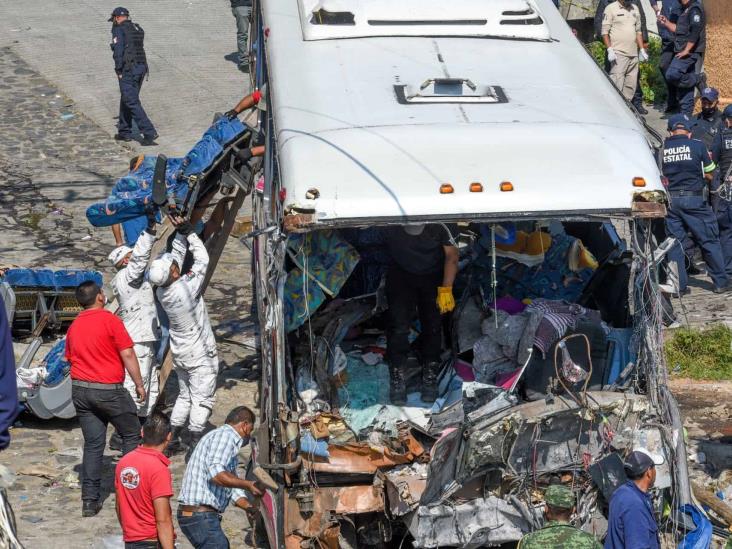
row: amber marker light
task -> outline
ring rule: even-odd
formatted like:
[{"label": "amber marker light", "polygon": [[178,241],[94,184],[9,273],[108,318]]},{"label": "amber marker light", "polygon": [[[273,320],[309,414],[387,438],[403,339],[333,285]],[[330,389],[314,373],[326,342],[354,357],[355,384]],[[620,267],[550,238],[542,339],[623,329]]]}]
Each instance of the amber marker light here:
[{"label": "amber marker light", "polygon": [[644,178],[640,177],[634,177],[632,181],[633,186],[636,187],[644,187],[646,186],[646,182]]},{"label": "amber marker light", "polygon": [[448,183],[441,185],[439,190],[440,194],[451,194],[455,191],[452,185]]},{"label": "amber marker light", "polygon": [[482,192],[483,192],[483,187],[481,183],[477,182],[472,182],[469,187],[469,191],[473,193]]},{"label": "amber marker light", "polygon": [[510,182],[502,182],[500,185],[500,190],[503,192],[510,192],[514,190],[513,184]]}]

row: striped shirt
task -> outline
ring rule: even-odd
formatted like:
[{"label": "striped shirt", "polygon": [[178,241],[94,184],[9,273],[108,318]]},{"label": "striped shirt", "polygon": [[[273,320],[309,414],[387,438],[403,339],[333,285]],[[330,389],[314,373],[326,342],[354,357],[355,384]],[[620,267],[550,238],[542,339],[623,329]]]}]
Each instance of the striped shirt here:
[{"label": "striped shirt", "polygon": [[223,513],[230,501],[236,501],[240,498],[248,496],[246,491],[217,485],[210,480],[223,471],[227,471],[235,475],[238,464],[238,452],[245,442],[231,425],[226,424],[205,435],[198,443],[187,466],[178,500],[179,504],[197,506],[204,505],[212,507]]}]

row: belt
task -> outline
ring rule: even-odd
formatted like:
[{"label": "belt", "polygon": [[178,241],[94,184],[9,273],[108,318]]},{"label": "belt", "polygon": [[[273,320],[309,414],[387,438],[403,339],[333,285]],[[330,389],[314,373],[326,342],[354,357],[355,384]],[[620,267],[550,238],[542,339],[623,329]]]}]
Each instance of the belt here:
[{"label": "belt", "polygon": [[184,516],[191,516],[197,513],[212,513],[221,514],[218,510],[213,507],[206,505],[178,505],[178,514]]},{"label": "belt", "polygon": [[688,197],[704,197],[704,191],[671,191],[669,195],[673,198]]},{"label": "belt", "polygon": [[72,385],[85,388],[107,390],[112,390],[121,389],[125,386],[121,383],[112,384],[102,383],[97,383],[89,382],[78,380],[72,380]]}]

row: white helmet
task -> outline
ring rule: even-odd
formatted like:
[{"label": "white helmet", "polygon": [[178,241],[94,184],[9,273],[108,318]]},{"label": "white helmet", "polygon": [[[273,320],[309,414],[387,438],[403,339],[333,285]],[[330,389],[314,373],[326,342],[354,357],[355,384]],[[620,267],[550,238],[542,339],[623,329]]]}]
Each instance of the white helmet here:
[{"label": "white helmet", "polygon": [[127,254],[131,253],[132,249],[125,245],[123,245],[116,248],[109,254],[108,258],[111,263],[115,266],[123,260]]},{"label": "white helmet", "polygon": [[155,286],[162,286],[168,281],[170,274],[170,270],[173,263],[173,259],[172,254],[166,252],[152,262],[148,269],[147,274],[148,281]]}]

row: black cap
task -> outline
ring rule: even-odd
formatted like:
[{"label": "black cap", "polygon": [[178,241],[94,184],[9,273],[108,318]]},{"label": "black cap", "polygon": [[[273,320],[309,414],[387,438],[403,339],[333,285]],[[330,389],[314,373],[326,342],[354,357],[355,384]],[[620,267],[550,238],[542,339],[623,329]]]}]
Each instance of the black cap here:
[{"label": "black cap", "polygon": [[108,21],[113,21],[114,16],[129,16],[129,12],[127,8],[121,7],[116,7],[113,11]]},{"label": "black cap", "polygon": [[678,129],[682,129],[687,131],[691,131],[692,126],[692,122],[686,114],[681,113],[671,116],[668,120],[667,127],[669,131],[673,131]]},{"label": "black cap", "polygon": [[630,453],[627,457],[624,463],[624,468],[627,474],[632,477],[637,477],[641,475],[651,468],[655,466],[654,460],[649,455],[644,452],[636,450]]}]

